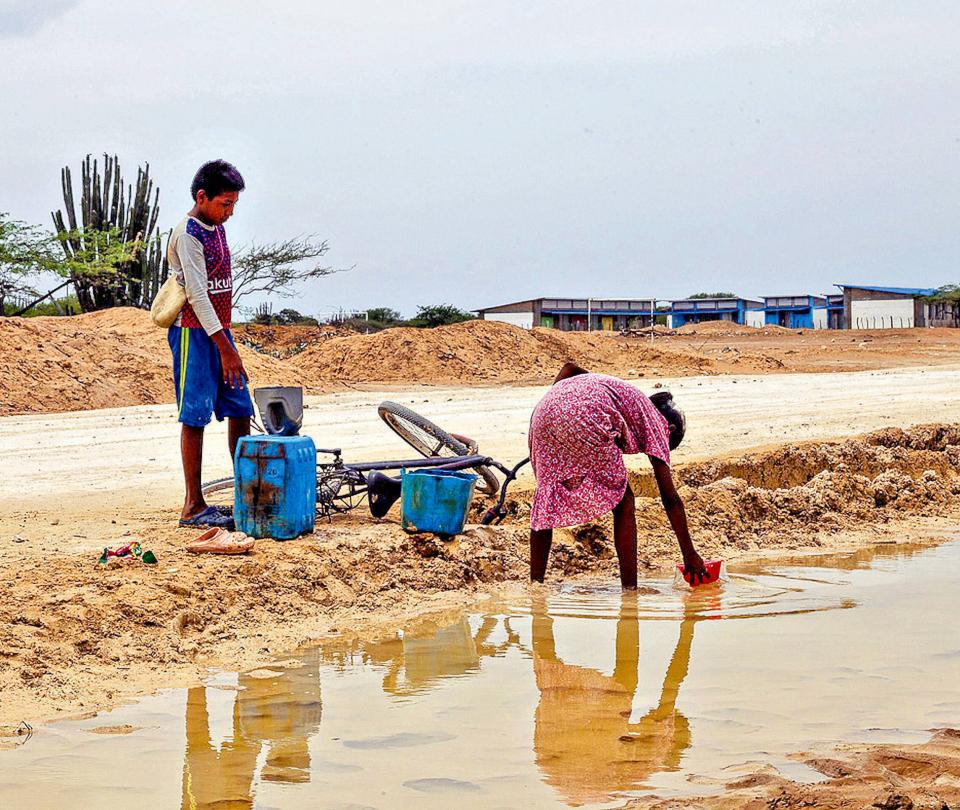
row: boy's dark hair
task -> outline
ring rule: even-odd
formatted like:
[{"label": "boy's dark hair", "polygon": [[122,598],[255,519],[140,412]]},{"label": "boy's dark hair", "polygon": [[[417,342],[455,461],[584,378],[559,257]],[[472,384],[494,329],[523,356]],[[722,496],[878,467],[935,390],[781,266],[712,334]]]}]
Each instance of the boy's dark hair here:
[{"label": "boy's dark hair", "polygon": [[669,439],[669,450],[675,450],[683,440],[685,432],[685,417],[682,411],[675,405],[671,392],[663,391],[652,394],[650,400],[672,428]]},{"label": "boy's dark hair", "polygon": [[203,189],[208,198],[213,198],[224,192],[244,191],[245,183],[239,171],[233,165],[226,161],[218,159],[203,164],[194,176],[191,186],[191,195],[195,201],[199,190]]}]

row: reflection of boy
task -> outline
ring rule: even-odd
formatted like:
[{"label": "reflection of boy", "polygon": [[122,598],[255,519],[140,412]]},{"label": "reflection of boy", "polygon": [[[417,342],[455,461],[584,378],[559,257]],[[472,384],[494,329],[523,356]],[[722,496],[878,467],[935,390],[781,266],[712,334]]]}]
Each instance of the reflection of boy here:
[{"label": "reflection of boy", "polygon": [[232,736],[217,749],[211,739],[207,695],[207,686],[188,689],[186,713],[186,744],[182,789],[182,810],[214,810],[218,808],[252,808],[257,768],[263,749],[268,749],[259,776],[264,781],[287,783],[310,782],[309,738],[318,732],[321,719],[321,700],[319,674],[319,651],[311,651],[303,664],[265,678],[241,674],[232,712]]},{"label": "reflection of boy", "polygon": [[229,419],[229,447],[232,459],[239,437],[249,434],[253,407],[246,384],[247,376],[230,333],[232,309],[232,281],[231,258],[223,224],[232,214],[240,193],[245,186],[242,176],[230,163],[218,160],[203,164],[194,178],[191,189],[195,205],[172,232],[168,250],[169,263],[185,290],[186,302],[168,335],[173,358],[174,381],[181,427],[181,450],[186,492],[179,525],[232,527],[232,518],[207,505],[201,491],[201,469],[203,432],[214,413],[219,421]]}]

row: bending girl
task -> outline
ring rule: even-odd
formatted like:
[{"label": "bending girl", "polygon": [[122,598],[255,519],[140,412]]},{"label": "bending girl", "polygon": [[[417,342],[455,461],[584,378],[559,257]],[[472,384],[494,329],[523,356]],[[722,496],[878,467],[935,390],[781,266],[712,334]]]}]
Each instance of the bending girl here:
[{"label": "bending girl", "polygon": [[588,372],[573,363],[566,363],[532,414],[529,436],[531,459],[537,482],[531,516],[530,580],[543,582],[554,528],[583,524],[612,511],[614,516],[614,539],[623,589],[632,589],[637,587],[637,532],[634,495],[629,486],[623,455],[643,452],[650,458],[662,502],[681,549],[685,572],[702,581],[707,576],[704,564],[690,539],[684,507],[673,482],[669,464],[671,451],[684,439],[685,419],[668,392],[659,392],[650,398],[620,379]]}]

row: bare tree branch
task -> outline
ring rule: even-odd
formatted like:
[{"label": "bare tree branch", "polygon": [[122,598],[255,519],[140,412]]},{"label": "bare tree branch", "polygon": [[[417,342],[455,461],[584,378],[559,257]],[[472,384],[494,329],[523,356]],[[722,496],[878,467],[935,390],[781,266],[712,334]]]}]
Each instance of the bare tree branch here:
[{"label": "bare tree branch", "polygon": [[305,281],[353,269],[349,268],[336,268],[311,261],[323,256],[329,251],[328,243],[311,234],[265,244],[252,243],[240,249],[232,258],[233,278],[233,299],[235,304],[244,297],[259,293],[291,297],[296,293],[295,286]]}]

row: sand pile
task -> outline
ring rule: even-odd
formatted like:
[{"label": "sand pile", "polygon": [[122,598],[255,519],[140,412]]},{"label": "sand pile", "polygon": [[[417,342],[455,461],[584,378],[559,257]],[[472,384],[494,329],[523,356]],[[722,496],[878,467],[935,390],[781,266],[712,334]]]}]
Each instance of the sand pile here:
[{"label": "sand pile", "polygon": [[[732,459],[690,464],[680,469],[678,477],[691,525],[700,545],[722,554],[765,547],[772,537],[780,535],[780,542],[809,542],[813,535],[886,522],[898,514],[937,514],[960,501],[960,426],[928,425],[907,430],[887,429],[844,442],[826,442],[784,446],[775,450]],[[663,518],[655,499],[656,488],[651,476],[637,476],[635,490],[648,496],[654,504],[638,510],[638,523],[652,538],[660,533]]]},{"label": "sand pile", "polygon": [[[902,515],[942,514],[960,506],[960,425],[926,425],[907,430],[887,429],[846,441],[786,445],[774,450],[735,458],[688,464],[674,472],[695,541],[703,556],[727,558],[734,554],[770,548],[789,548],[830,543],[829,534],[870,525],[880,525]],[[668,558],[675,550],[675,540],[667,528],[652,474],[631,474],[631,483],[637,496],[638,544],[651,561]],[[559,555],[567,555],[565,571],[575,574],[592,553],[613,559],[612,520],[608,519],[560,533],[574,540]],[[530,493],[517,493],[508,504],[517,523],[523,524],[529,517]],[[570,555],[570,548],[587,554]]]},{"label": "sand pile", "polygon": [[856,808],[887,810],[947,810],[960,804],[960,730],[947,728],[937,730],[929,741],[919,744],[888,744],[884,745],[846,744],[837,751],[821,756],[799,755],[794,758],[824,774],[824,782],[803,785],[786,779],[772,766],[747,774],[731,774],[721,795],[694,799],[649,797],[626,804],[631,810],[684,810],[693,806],[706,810],[788,810],[819,807],[823,810],[852,810]]},{"label": "sand pile", "polygon": [[[313,394],[353,383],[403,385],[443,384],[463,386],[550,382],[564,361],[575,360],[588,369],[629,378],[744,373],[831,371],[955,362],[960,330],[911,330],[910,335],[870,335],[786,330],[779,327],[752,328],[720,323],[694,325],[649,341],[643,334],[624,337],[609,332],[573,333],[541,328],[530,330],[488,321],[475,321],[434,329],[393,328],[368,336],[325,327],[237,325],[234,332],[254,385],[300,384]],[[126,308],[65,318],[0,319],[0,415],[47,412],[167,402],[174,400],[165,331],[153,327],[144,311]],[[735,336],[757,336],[759,341],[739,339]],[[850,352],[850,341],[857,343],[857,352]]]},{"label": "sand pile", "polygon": [[303,326],[299,325],[281,326],[248,323],[236,325],[232,330],[236,342],[257,352],[278,359],[288,359],[310,347],[334,337],[356,334],[352,330],[327,325],[317,326]]},{"label": "sand pile", "polygon": [[[71,317],[0,318],[0,414],[50,412],[170,402],[174,399],[170,351],[165,330],[154,327],[146,311],[130,308],[118,308]],[[292,372],[274,360],[241,347],[245,367],[258,384],[295,382]]]},{"label": "sand pile", "polygon": [[478,320],[429,330],[396,328],[369,335],[335,338],[307,349],[293,360],[311,385],[338,381],[361,382],[417,382],[448,383],[542,381],[550,379],[567,360],[574,360],[592,370],[627,376],[708,373],[718,371],[718,362],[703,358],[695,352],[679,349],[667,351],[613,335],[598,333],[570,333],[540,328],[528,330],[506,324]]},{"label": "sand pile", "polygon": [[765,325],[761,327],[742,325],[729,321],[706,321],[701,323],[691,323],[678,328],[675,334],[684,335],[727,336],[751,336],[755,335],[772,336],[791,334],[796,334],[798,330],[775,325]]}]

